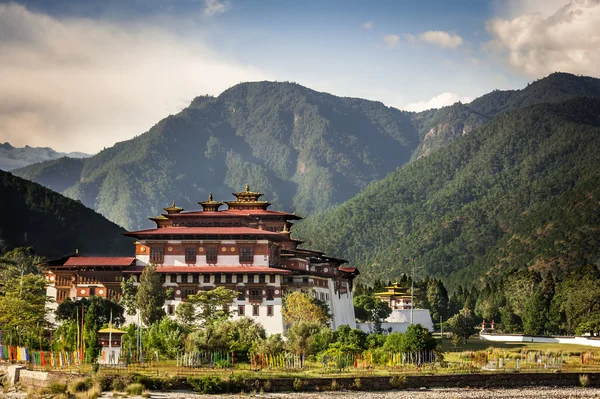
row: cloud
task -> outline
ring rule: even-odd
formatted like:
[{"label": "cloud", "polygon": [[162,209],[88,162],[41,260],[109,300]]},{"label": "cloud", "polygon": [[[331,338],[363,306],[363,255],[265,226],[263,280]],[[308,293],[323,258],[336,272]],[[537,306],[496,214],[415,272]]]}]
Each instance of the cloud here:
[{"label": "cloud", "polygon": [[367,29],[368,30],[373,28],[373,24],[372,21],[368,21],[366,22],[362,25],[364,29]]},{"label": "cloud", "polygon": [[144,132],[154,123],[171,113],[177,112],[199,94],[216,94],[241,81],[262,80],[270,78],[257,69],[222,59],[214,54],[199,42],[188,37],[179,37],[149,25],[129,24],[123,26],[81,18],[57,19],[43,14],[31,12],[18,4],[0,5],[0,69],[3,73],[0,82],[0,141],[8,141],[16,145],[51,146],[63,151],[79,150],[86,152],[95,152],[114,143]]},{"label": "cloud", "polygon": [[214,14],[223,13],[229,10],[230,8],[230,4],[228,1],[210,0],[205,0],[205,7],[204,11],[205,15],[210,16]]},{"label": "cloud", "polygon": [[400,108],[408,111],[412,111],[417,112],[434,108],[442,108],[440,107],[451,105],[459,101],[465,103],[472,101],[472,97],[460,97],[458,94],[450,92],[445,92],[433,97],[428,100],[410,103]]},{"label": "cloud", "polygon": [[386,35],[384,38],[385,43],[390,47],[395,47],[399,42],[400,41],[400,37],[398,35],[392,34],[390,35]]},{"label": "cloud", "polygon": [[533,77],[540,77],[556,71],[561,71],[594,76],[600,76],[600,0],[574,0],[548,17],[542,12],[526,13],[510,19],[497,18],[487,21],[486,28],[492,38],[485,48],[503,56],[511,67],[524,74]]},{"label": "cloud", "polygon": [[455,49],[463,44],[463,40],[460,36],[443,31],[427,31],[419,35],[419,38],[423,41],[436,45],[443,49],[447,48],[451,49]]}]

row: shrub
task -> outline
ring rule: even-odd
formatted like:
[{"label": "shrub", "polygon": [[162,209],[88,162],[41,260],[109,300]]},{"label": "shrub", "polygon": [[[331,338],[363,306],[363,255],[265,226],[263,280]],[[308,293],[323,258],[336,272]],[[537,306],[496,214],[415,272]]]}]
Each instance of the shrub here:
[{"label": "shrub", "polygon": [[198,377],[189,377],[187,380],[188,385],[195,391],[201,393],[208,394],[212,394],[221,393],[223,387],[222,380],[217,376],[210,376],[206,376]]},{"label": "shrub", "polygon": [[389,382],[391,387],[395,389],[401,389],[405,388],[407,384],[406,378],[407,377],[403,375],[399,375],[397,376],[393,376],[391,377]]},{"label": "shrub", "polygon": [[294,391],[299,391],[301,390],[303,386],[303,382],[301,379],[297,378],[293,380],[293,387]]},{"label": "shrub", "polygon": [[65,384],[54,382],[49,385],[44,389],[45,393],[47,393],[53,395],[64,393],[66,393],[67,389],[67,388],[66,384]]},{"label": "shrub", "polygon": [[140,383],[132,383],[127,386],[125,390],[128,395],[130,395],[141,396],[144,390],[144,386]]},{"label": "shrub", "polygon": [[74,395],[79,392],[86,392],[91,386],[91,379],[87,378],[85,379],[81,379],[75,380],[69,385],[68,389],[69,393],[73,394]]},{"label": "shrub", "polygon": [[271,391],[272,387],[272,382],[270,380],[266,380],[265,382],[264,380],[263,387],[264,391],[268,391],[267,392]]},{"label": "shrub", "polygon": [[123,392],[128,384],[122,377],[115,377],[112,382],[111,385],[111,389],[114,391]]},{"label": "shrub", "polygon": [[581,387],[587,387],[589,384],[589,376],[584,374],[579,376],[579,382]]},{"label": "shrub", "polygon": [[354,381],[353,385],[354,389],[359,390],[361,389],[361,379],[358,377],[354,379]]},{"label": "shrub", "polygon": [[245,389],[246,388],[245,379],[244,377],[238,374],[236,374],[232,373],[228,378],[226,382],[227,382],[227,388],[228,392],[240,391]]},{"label": "shrub", "polygon": [[106,375],[96,374],[94,378],[94,382],[98,384],[102,390],[102,391],[106,391],[110,389],[112,384],[110,377]]}]

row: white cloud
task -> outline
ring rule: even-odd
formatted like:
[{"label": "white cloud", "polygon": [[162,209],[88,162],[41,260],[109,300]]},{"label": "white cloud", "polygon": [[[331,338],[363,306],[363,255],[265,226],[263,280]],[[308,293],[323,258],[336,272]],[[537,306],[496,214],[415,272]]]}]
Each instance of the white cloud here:
[{"label": "white cloud", "polygon": [[18,4],[0,5],[0,68],[2,74],[0,84],[0,141],[8,141],[15,145],[51,146],[63,151],[74,150],[93,152],[146,131],[153,123],[189,104],[193,97],[203,94],[217,94],[236,83],[270,78],[258,70],[219,58],[197,41],[172,35],[163,30],[150,26],[130,24],[122,27],[109,23],[80,18],[58,19],[42,14],[31,12]]},{"label": "white cloud", "polygon": [[496,18],[487,22],[486,28],[492,37],[492,41],[488,43],[487,48],[504,56],[509,64],[515,69],[529,76],[540,77],[556,71],[561,71],[596,76],[600,76],[600,0],[574,0],[548,17],[543,13],[539,12],[523,14],[510,19]]},{"label": "white cloud", "polygon": [[394,47],[395,46],[399,43],[400,39],[401,38],[397,35],[393,34],[389,35],[386,35],[384,38],[385,43],[390,47]]},{"label": "white cloud", "polygon": [[205,8],[204,12],[206,16],[211,16],[218,13],[223,13],[229,10],[230,8],[230,4],[228,1],[210,0],[205,0]]},{"label": "white cloud", "polygon": [[419,38],[423,41],[436,45],[443,49],[445,48],[454,49],[458,47],[463,44],[463,40],[460,36],[443,31],[428,31],[419,35]]},{"label": "white cloud", "polygon": [[458,94],[450,92],[444,92],[427,100],[410,103],[400,108],[408,111],[412,111],[417,112],[434,108],[442,108],[440,107],[451,105],[459,101],[465,103],[472,101],[472,97],[460,97]]},{"label": "white cloud", "polygon": [[364,29],[367,29],[368,30],[373,28],[373,24],[372,21],[368,21],[366,22],[362,25]]}]

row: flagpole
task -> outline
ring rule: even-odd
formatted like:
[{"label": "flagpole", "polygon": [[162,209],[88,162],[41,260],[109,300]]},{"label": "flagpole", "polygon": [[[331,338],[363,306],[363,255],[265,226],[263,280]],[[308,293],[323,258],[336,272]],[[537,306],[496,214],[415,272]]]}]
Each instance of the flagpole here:
[{"label": "flagpole", "polygon": [[109,364],[113,363],[112,362],[111,360],[112,350],[112,317],[113,313],[112,312],[112,307],[110,310],[109,330]]}]

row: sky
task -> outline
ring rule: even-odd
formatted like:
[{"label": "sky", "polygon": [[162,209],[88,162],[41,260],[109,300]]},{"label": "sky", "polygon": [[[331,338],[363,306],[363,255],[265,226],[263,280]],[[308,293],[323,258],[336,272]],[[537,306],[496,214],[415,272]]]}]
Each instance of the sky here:
[{"label": "sky", "polygon": [[416,111],[469,101],[495,89],[516,89],[556,71],[600,77],[600,0],[462,0],[452,1],[422,0],[374,1],[342,0],[295,1],[275,0],[39,0],[0,2],[0,143],[8,141],[15,146],[49,146],[57,150],[94,153],[147,131],[162,118],[182,110],[198,95],[215,95],[240,82],[266,80],[296,82],[312,89],[337,95],[365,98],[404,110]]}]

